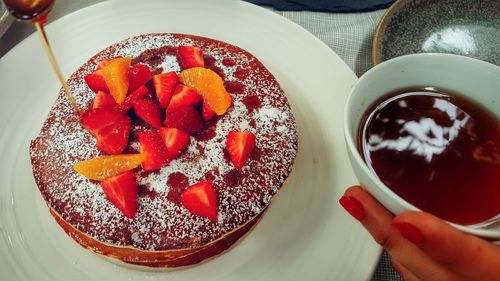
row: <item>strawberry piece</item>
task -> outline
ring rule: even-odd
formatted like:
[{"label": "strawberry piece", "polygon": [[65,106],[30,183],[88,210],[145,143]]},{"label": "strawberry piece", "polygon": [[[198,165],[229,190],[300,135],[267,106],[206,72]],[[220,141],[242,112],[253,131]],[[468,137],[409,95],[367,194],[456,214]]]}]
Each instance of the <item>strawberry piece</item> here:
[{"label": "strawberry piece", "polygon": [[167,147],[169,159],[173,160],[188,146],[190,142],[190,138],[189,134],[183,131],[176,128],[166,128],[164,127],[159,129],[159,133],[163,140],[166,147]]},{"label": "strawberry piece", "polygon": [[216,112],[207,104],[209,103],[203,102],[202,105],[202,116],[204,121],[207,121],[213,118],[216,114]]},{"label": "strawberry piece", "polygon": [[128,218],[134,218],[137,211],[138,201],[138,187],[136,181],[135,175],[132,171],[128,171],[105,180],[100,183],[107,198],[109,200]]},{"label": "strawberry piece", "polygon": [[162,125],[162,115],[161,109],[156,103],[156,102],[149,98],[142,98],[144,99],[137,100],[134,104],[134,111],[136,115],[149,124],[155,128],[159,129]]},{"label": "strawberry piece", "polygon": [[131,109],[134,105],[135,102],[141,99],[148,94],[148,88],[143,85],[138,88],[132,93],[128,95],[122,103],[117,105],[116,108],[119,111],[125,113]]},{"label": "strawberry piece", "polygon": [[91,90],[97,93],[98,92],[100,91],[109,92],[109,89],[105,81],[103,74],[103,70],[98,70],[85,76],[84,79]]},{"label": "strawberry piece", "polygon": [[131,126],[131,122],[129,117],[111,108],[98,108],[96,109],[90,108],[80,117],[80,121],[85,129],[89,131],[91,135],[95,137],[97,141],[97,148],[106,153],[111,154],[119,154],[124,150],[128,143],[128,139]]},{"label": "strawberry piece", "polygon": [[112,108],[116,106],[116,103],[114,99],[111,95],[107,93],[102,91],[98,91],[96,96],[93,100],[91,104],[91,108]]},{"label": "strawberry piece", "polygon": [[136,64],[132,66],[131,65],[129,72],[129,85],[128,92],[129,94],[135,91],[136,89],[145,84],[152,78],[152,74],[148,66],[144,64]]},{"label": "strawberry piece", "polygon": [[179,46],[178,51],[178,58],[183,69],[186,69],[194,67],[204,67],[204,62],[202,50],[198,47],[190,46]]},{"label": "strawberry piece", "polygon": [[184,207],[193,214],[207,218],[213,222],[217,222],[218,212],[218,204],[217,195],[215,189],[213,185],[210,181],[203,181],[188,187],[182,191],[181,196],[181,201]]},{"label": "strawberry piece", "polygon": [[236,169],[241,169],[245,164],[251,152],[255,146],[255,135],[247,132],[234,131],[230,131],[226,139],[226,147],[230,157]]},{"label": "strawberry piece", "polygon": [[182,85],[183,84],[178,84],[175,89],[173,95],[167,108],[167,112],[177,107],[185,105],[193,106],[193,107],[200,103],[202,99],[201,95],[194,89],[188,86]]},{"label": "strawberry piece", "polygon": [[109,89],[109,93],[114,97],[116,102],[119,104],[123,102],[125,98],[128,91],[129,85],[129,70],[131,62],[131,58],[126,57],[124,58],[116,58],[109,61],[103,70],[103,75],[107,85]]},{"label": "strawberry piece", "polygon": [[173,94],[175,88],[178,82],[178,77],[175,71],[159,74],[153,76],[153,81],[157,96],[160,103],[162,109],[168,108],[167,107]]},{"label": "strawberry piece", "polygon": [[166,165],[170,162],[168,155],[168,151],[161,137],[157,132],[149,131],[142,131],[138,132],[138,136],[140,144],[140,149],[141,153],[145,155],[145,159],[142,163],[143,170],[146,171],[156,170]]},{"label": "strawberry piece", "polygon": [[180,106],[174,109],[167,111],[166,116],[164,123],[165,126],[179,129],[189,133],[196,133],[202,131],[203,125],[201,118],[197,110],[190,106]]},{"label": "strawberry piece", "polygon": [[122,56],[117,56],[112,58],[106,59],[105,59],[99,62],[98,67],[97,65],[96,70],[99,70],[104,68],[109,62],[110,61],[116,58],[122,58]]}]

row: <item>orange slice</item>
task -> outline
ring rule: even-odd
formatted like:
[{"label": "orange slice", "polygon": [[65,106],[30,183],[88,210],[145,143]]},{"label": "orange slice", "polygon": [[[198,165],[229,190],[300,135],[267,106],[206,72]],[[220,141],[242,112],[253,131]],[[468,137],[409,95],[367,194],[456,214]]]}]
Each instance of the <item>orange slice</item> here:
[{"label": "orange slice", "polygon": [[223,115],[232,104],[232,99],[229,93],[225,90],[222,78],[215,72],[209,69],[201,67],[194,67],[182,71],[179,75],[179,80],[186,85],[195,88],[202,96],[204,101],[215,111],[217,115]]},{"label": "orange slice", "polygon": [[73,167],[76,172],[92,180],[101,181],[127,171],[131,170],[140,165],[145,158],[144,154],[124,154],[120,155],[110,155],[102,156],[92,159],[76,163]]},{"label": "orange slice", "polygon": [[110,93],[118,104],[122,103],[126,96],[128,90],[129,84],[129,70],[131,63],[131,57],[125,57],[123,58],[116,58],[109,61],[106,65],[103,70],[103,75],[106,83],[109,89]]}]

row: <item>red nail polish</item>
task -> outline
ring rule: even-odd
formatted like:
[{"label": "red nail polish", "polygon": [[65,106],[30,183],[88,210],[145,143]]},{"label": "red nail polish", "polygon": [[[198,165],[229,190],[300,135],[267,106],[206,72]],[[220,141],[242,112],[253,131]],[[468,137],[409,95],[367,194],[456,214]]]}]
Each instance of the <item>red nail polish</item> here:
[{"label": "red nail polish", "polygon": [[392,223],[391,226],[397,230],[401,235],[411,242],[415,244],[419,244],[423,242],[425,239],[421,231],[417,228],[411,224],[404,222],[395,222],[397,223]]},{"label": "red nail polish", "polygon": [[340,205],[350,214],[359,221],[363,221],[365,218],[365,213],[363,207],[359,201],[353,197],[349,196],[342,196],[339,200]]}]

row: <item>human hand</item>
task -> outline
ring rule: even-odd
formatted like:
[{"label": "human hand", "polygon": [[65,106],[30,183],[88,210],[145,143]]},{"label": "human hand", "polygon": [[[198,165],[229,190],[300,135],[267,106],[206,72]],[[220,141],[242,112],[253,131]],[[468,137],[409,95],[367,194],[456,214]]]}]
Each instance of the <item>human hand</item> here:
[{"label": "human hand", "polygon": [[395,216],[382,206],[378,201],[362,188],[358,186],[354,186],[347,189],[344,195],[338,202],[365,227],[375,240],[379,244],[388,252],[395,270],[407,281],[420,280],[435,280],[444,281],[467,280],[473,281],[500,280],[500,247],[477,237],[463,233],[442,220],[430,214],[422,212],[408,212]]}]

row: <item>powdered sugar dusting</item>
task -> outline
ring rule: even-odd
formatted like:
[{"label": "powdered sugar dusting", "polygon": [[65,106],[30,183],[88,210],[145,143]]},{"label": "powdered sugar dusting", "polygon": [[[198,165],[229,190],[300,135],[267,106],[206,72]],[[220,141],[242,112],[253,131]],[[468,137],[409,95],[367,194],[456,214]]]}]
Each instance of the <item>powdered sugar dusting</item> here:
[{"label": "powdered sugar dusting", "polygon": [[160,65],[163,71],[161,72],[167,72],[174,71],[178,72],[181,71],[181,70],[176,57],[174,56],[168,55],[170,56],[165,56],[165,58]]},{"label": "powdered sugar dusting", "polygon": [[[138,213],[134,219],[125,218],[118,209],[106,199],[99,184],[88,180],[74,172],[72,167],[76,162],[93,158],[101,154],[95,147],[95,140],[82,128],[65,97],[61,91],[38,137],[32,143],[30,151],[35,179],[45,199],[63,218],[80,230],[101,241],[118,245],[130,245],[141,249],[154,250],[177,249],[202,245],[215,240],[249,221],[263,210],[282,185],[289,173],[297,150],[297,134],[295,122],[288,103],[279,85],[257,59],[241,49],[222,42],[199,37],[175,34],[149,34],[125,40],[106,49],[94,57],[70,77],[69,84],[80,106],[86,108],[95,95],[85,84],[83,77],[94,70],[100,60],[120,55],[133,57],[135,62],[147,63],[153,70],[161,68],[163,72],[181,70],[173,50],[181,45],[193,45],[201,47],[209,63],[208,67],[222,75],[225,81],[236,83],[232,95],[234,103],[227,113],[218,119],[214,128],[214,138],[199,140],[192,136],[190,145],[181,155],[159,171],[148,173],[137,172],[138,184],[145,187],[147,192],[140,196]],[[168,184],[168,177],[174,173],[181,173],[187,177],[190,185],[210,178],[217,190],[219,205],[218,221],[214,223],[192,214],[179,204],[170,200],[168,196],[172,191]],[[226,137],[230,130],[242,130],[255,133],[257,141],[257,148],[241,171],[236,171],[225,153]],[[243,99],[250,94],[258,98],[261,106],[250,110]],[[128,151],[136,151],[140,148],[133,136]],[[131,135],[145,126],[134,126]],[[151,50],[155,56],[144,55]],[[226,63],[229,58],[234,64]]]}]

